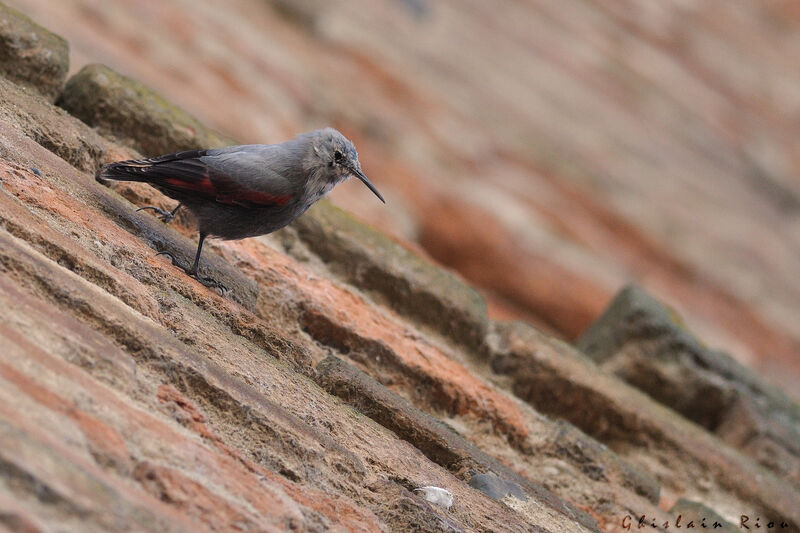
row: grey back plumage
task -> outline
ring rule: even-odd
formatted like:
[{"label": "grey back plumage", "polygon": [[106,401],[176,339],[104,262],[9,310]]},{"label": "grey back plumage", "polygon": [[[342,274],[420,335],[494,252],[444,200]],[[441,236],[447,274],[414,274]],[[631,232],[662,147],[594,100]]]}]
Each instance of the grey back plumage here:
[{"label": "grey back plumage", "polygon": [[288,142],[274,145],[245,145],[209,150],[200,159],[214,174],[225,175],[243,187],[279,195],[300,193],[305,180],[302,171],[298,172],[297,167],[303,156],[299,154],[303,147],[295,146],[287,146]]},{"label": "grey back plumage", "polygon": [[346,173],[337,172],[330,164],[328,154],[338,150],[351,156],[360,169],[355,148],[341,133],[331,128],[327,128],[299,135],[294,139],[279,144],[269,145],[245,145],[209,150],[200,160],[215,172],[228,176],[244,187],[279,195],[302,193],[306,185],[313,197],[315,192],[323,193],[315,201],[325,195],[340,182],[348,177]]}]

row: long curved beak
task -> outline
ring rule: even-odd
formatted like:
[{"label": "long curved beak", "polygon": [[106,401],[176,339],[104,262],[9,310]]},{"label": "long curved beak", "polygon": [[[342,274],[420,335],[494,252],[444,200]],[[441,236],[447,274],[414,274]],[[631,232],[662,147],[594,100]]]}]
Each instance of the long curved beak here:
[{"label": "long curved beak", "polygon": [[351,170],[352,174],[365,184],[385,205],[385,200],[377,189],[370,181],[362,171],[353,168],[349,170]]}]

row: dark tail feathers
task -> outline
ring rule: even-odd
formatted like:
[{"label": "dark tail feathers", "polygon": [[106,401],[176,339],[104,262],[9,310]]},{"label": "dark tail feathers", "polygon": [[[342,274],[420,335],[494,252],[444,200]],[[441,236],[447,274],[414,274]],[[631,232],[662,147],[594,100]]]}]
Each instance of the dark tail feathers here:
[{"label": "dark tail feathers", "polygon": [[129,160],[116,162],[104,165],[96,172],[95,179],[101,183],[106,180],[133,181],[147,181],[143,173],[154,164],[154,160],[142,159],[140,160]]},{"label": "dark tail feathers", "polygon": [[165,155],[153,158],[119,161],[104,165],[96,172],[95,177],[96,181],[103,183],[108,180],[150,182],[151,181],[146,175],[149,169],[160,164],[174,161],[198,158],[206,155],[207,150],[189,150]]}]

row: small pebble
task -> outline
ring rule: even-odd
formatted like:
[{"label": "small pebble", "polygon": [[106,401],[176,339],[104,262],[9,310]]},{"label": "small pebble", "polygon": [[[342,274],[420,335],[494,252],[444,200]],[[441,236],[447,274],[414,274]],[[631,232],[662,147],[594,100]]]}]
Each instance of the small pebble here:
[{"label": "small pebble", "polygon": [[503,479],[493,474],[479,474],[472,476],[468,484],[474,488],[483,492],[490,497],[497,500],[501,500],[507,496],[511,496],[522,501],[528,500],[526,494],[517,483]]},{"label": "small pebble", "polygon": [[430,486],[425,486],[413,490],[416,492],[420,492],[427,501],[436,505],[449,509],[453,503],[453,494],[449,491],[440,487]]}]

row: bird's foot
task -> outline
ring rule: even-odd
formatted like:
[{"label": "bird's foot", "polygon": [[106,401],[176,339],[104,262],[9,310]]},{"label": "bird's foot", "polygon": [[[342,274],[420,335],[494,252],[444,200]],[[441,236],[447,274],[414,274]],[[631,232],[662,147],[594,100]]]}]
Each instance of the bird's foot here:
[{"label": "bird's foot", "polygon": [[205,286],[214,289],[219,290],[221,295],[226,295],[230,290],[223,284],[213,279],[214,278],[200,276],[197,274],[188,274],[193,278]]},{"label": "bird's foot", "polygon": [[223,296],[230,290],[225,285],[209,277],[200,276],[197,272],[183,265],[177,260],[175,258],[172,253],[165,251],[161,251],[156,254],[156,256],[162,255],[169,258],[173,266],[177,267],[184,271],[188,276],[196,280],[205,286],[214,289],[218,289]]},{"label": "bird's foot", "polygon": [[190,276],[198,281],[205,286],[210,288],[219,290],[221,295],[226,295],[230,290],[223,284],[213,279],[214,278],[199,276],[198,274],[190,275]]},{"label": "bird's foot", "polygon": [[152,210],[157,215],[160,220],[166,224],[173,220],[177,211],[177,208],[172,211],[166,211],[159,208],[155,206],[144,206],[135,210],[138,212],[144,210]]}]

